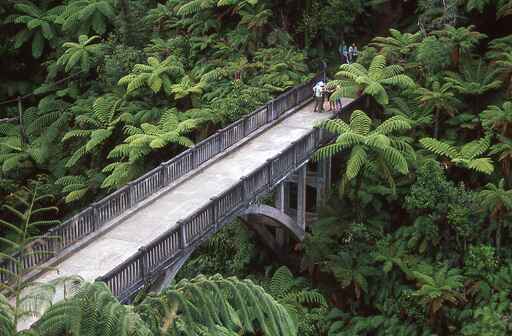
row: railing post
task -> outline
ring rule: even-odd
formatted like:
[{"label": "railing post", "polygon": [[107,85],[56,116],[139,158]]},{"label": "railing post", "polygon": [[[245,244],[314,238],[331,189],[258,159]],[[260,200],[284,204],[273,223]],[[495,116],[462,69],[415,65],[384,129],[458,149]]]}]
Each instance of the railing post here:
[{"label": "railing post", "polygon": [[241,197],[243,204],[247,200],[246,189],[245,180],[246,182],[246,176],[244,176],[240,178],[241,186]]},{"label": "railing post", "polygon": [[196,148],[198,147],[194,146],[191,149],[191,157],[192,169],[195,169],[196,167],[196,154],[197,150]]},{"label": "railing post", "polygon": [[134,198],[132,194],[133,194],[133,182],[129,182],[127,185],[127,191],[128,189],[127,197],[128,207],[131,208],[134,206]]},{"label": "railing post", "polygon": [[217,207],[217,197],[214,197],[210,198],[210,200],[212,203],[212,216],[213,226],[217,227],[218,223],[217,212],[218,214]]},{"label": "railing post", "polygon": [[242,120],[243,130],[243,138],[245,138],[247,134],[247,124],[246,126],[248,118],[246,117],[245,116]]},{"label": "railing post", "polygon": [[97,230],[99,228],[100,224],[99,212],[98,207],[98,203],[96,202],[94,202],[91,206],[93,210],[93,220],[92,222],[93,232]]},{"label": "railing post", "polygon": [[292,144],[293,156],[292,166],[294,169],[297,165],[298,160],[297,159],[298,154],[297,151],[298,146],[296,141],[292,141],[291,146]]},{"label": "railing post", "polygon": [[167,172],[166,165],[163,163],[162,163],[159,165],[160,169],[160,180],[161,178],[160,184],[160,188],[164,188],[165,187],[167,183],[166,182],[166,174],[167,176],[166,170]]},{"label": "railing post", "polygon": [[139,260],[140,276],[143,282],[145,282],[146,274],[147,273],[146,266],[147,266],[145,261],[147,252],[147,250],[145,246],[141,246],[138,251],[140,254]]},{"label": "railing post", "polygon": [[272,107],[271,102],[268,102],[266,108],[266,124],[270,123],[271,121]]},{"label": "railing post", "polygon": [[184,223],[181,220],[177,222],[177,223],[179,227],[179,233],[180,245],[181,249],[185,249],[187,247],[186,232]]},{"label": "railing post", "polygon": [[266,161],[268,172],[268,176],[269,182],[268,180],[269,191],[272,188],[273,184],[272,167],[272,159],[267,159]]},{"label": "railing post", "polygon": [[217,130],[216,133],[216,139],[217,151],[218,149],[217,154],[220,154],[223,150],[221,142],[221,132],[222,134],[221,130]]}]

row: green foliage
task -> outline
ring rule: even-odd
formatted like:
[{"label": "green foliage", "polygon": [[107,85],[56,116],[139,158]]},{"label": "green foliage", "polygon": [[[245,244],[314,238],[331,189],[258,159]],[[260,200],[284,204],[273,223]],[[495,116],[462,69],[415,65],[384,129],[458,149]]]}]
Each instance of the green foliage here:
[{"label": "green foliage", "polygon": [[490,174],[494,171],[494,167],[490,158],[486,157],[479,157],[482,155],[489,149],[490,143],[489,138],[484,138],[467,143],[459,149],[447,143],[431,138],[424,138],[419,141],[426,149],[437,155],[440,155],[449,158],[453,164],[457,165],[486,174]]},{"label": "green foliage", "polygon": [[137,309],[138,314],[145,320],[152,331],[165,333],[174,328],[177,335],[198,335],[208,332],[214,332],[223,326],[227,330],[252,333],[260,329],[265,335],[297,335],[297,328],[285,307],[275,300],[259,286],[248,280],[239,280],[233,277],[225,278],[219,275],[209,277],[199,276],[191,280],[184,279],[164,291],[161,295],[147,297]]},{"label": "green foliage", "polygon": [[79,35],[79,43],[68,42],[63,44],[63,47],[67,49],[62,56],[57,61],[57,65],[65,66],[65,72],[70,72],[76,65],[80,65],[81,72],[88,72],[94,62],[96,57],[100,57],[102,53],[102,47],[100,43],[92,44],[95,40],[99,39],[99,36],[93,36],[89,38],[87,35]]},{"label": "green foliage", "polygon": [[421,302],[427,305],[430,315],[433,316],[440,313],[446,305],[456,305],[464,302],[465,298],[461,292],[464,282],[464,277],[460,274],[460,270],[455,268],[449,268],[446,265],[435,271],[430,265],[425,267],[420,271],[413,271],[412,273],[418,284],[419,289],[412,294],[419,298]]},{"label": "green foliage", "polygon": [[96,34],[104,34],[107,30],[107,25],[112,22],[116,14],[113,0],[75,0],[68,3],[58,20],[62,25],[62,29],[66,32],[73,33],[77,35],[88,35],[92,29]]},{"label": "green foliage", "polygon": [[296,335],[296,327],[286,309],[261,288],[249,280],[239,280],[235,278],[227,278],[217,275],[212,277],[199,276],[190,280],[184,279],[168,288],[161,294],[148,296],[143,302],[135,307],[120,304],[104,283],[85,284],[75,295],[52,306],[31,329],[39,335],[48,336],[60,334],[95,335],[200,335],[208,334],[223,335],[235,335],[241,332],[253,332],[260,330],[268,335]]},{"label": "green foliage", "polygon": [[15,43],[13,47],[19,48],[30,40],[32,40],[32,56],[35,58],[39,58],[42,56],[46,43],[51,43],[57,36],[55,24],[58,20],[59,16],[63,10],[63,6],[58,6],[51,8],[46,7],[44,1],[41,7],[29,1],[25,0],[14,5],[14,8],[17,13],[12,15],[7,18],[7,22],[10,22],[23,25],[26,27],[17,33],[14,38]]},{"label": "green foliage", "polygon": [[[142,123],[140,128],[133,126],[125,126],[124,132],[128,135],[123,144],[119,144],[109,153],[108,158],[118,160],[118,161],[108,165],[102,171],[110,174],[103,182],[102,187],[107,188],[117,186],[121,186],[136,176],[140,171],[137,166],[143,164],[145,157],[149,155],[152,151],[162,150],[171,145],[175,144],[184,147],[193,147],[193,142],[186,135],[198,126],[198,121],[194,119],[188,119],[181,121],[176,109],[168,109],[162,116],[158,124]],[[112,133],[107,131],[99,130],[99,140],[103,141]],[[95,147],[99,141],[92,137],[88,144],[93,143]]]},{"label": "green foliage", "polygon": [[372,45],[380,49],[383,54],[389,59],[394,62],[399,62],[404,63],[408,58],[411,54],[413,50],[417,47],[420,41],[421,37],[419,31],[413,34],[409,33],[402,33],[395,29],[390,29],[390,37],[377,37],[373,39]]},{"label": "green foliage", "polygon": [[318,126],[339,135],[335,142],[319,149],[315,155],[319,158],[330,157],[341,151],[350,150],[344,176],[343,183],[350,181],[366,171],[379,175],[387,181],[391,188],[396,188],[393,176],[395,172],[402,174],[408,174],[409,170],[408,159],[414,159],[414,151],[406,138],[392,134],[411,129],[410,121],[400,116],[393,116],[371,130],[372,121],[362,110],[357,110],[352,113],[349,124],[337,119],[324,121]]},{"label": "green foliage", "polygon": [[[17,335],[16,330],[18,323],[34,316],[38,316],[50,307],[57,288],[71,284],[72,289],[76,288],[76,283],[81,281],[77,278],[62,278],[43,284],[27,281],[24,277],[28,272],[47,269],[38,266],[26,267],[24,260],[28,258],[46,258],[48,253],[35,248],[38,244],[45,243],[44,239],[57,239],[53,237],[43,238],[39,234],[44,227],[58,225],[59,221],[52,219],[54,213],[58,211],[57,207],[43,205],[54,197],[47,194],[40,194],[36,183],[33,190],[25,189],[12,195],[18,205],[14,206],[7,204],[2,205],[3,210],[0,225],[9,232],[0,238],[0,242],[10,253],[0,252],[0,258],[10,261],[14,267],[0,266],[0,273],[9,281],[0,283],[0,331],[2,335],[11,336]],[[11,256],[16,254],[18,258]],[[14,219],[9,221],[8,217]]]},{"label": "green foliage", "polygon": [[386,57],[379,55],[374,57],[370,65],[367,70],[363,65],[357,63],[349,64],[342,64],[337,75],[343,79],[333,81],[331,85],[337,89],[330,99],[335,99],[343,97],[353,97],[359,94],[366,94],[374,97],[377,102],[383,106],[389,104],[389,98],[386,89],[387,86],[394,86],[402,89],[415,87],[414,81],[409,77],[403,73],[403,68],[397,64],[390,65],[386,65]]},{"label": "green foliage", "polygon": [[295,278],[291,272],[285,265],[277,269],[272,276],[268,285],[266,286],[268,293],[287,309],[294,322],[298,327],[298,332],[302,335],[317,335],[322,332],[322,319],[327,312],[326,310],[327,304],[326,300],[322,294],[316,290],[311,290],[305,286],[304,279],[300,278]]},{"label": "green foliage", "polygon": [[141,88],[147,85],[153,93],[158,93],[163,89],[166,94],[170,95],[172,92],[173,77],[183,75],[183,66],[177,58],[170,56],[161,62],[158,58],[150,57],[146,60],[148,64],[136,64],[133,69],[131,74],[124,76],[119,80],[118,84],[123,86],[126,85],[128,94]]}]

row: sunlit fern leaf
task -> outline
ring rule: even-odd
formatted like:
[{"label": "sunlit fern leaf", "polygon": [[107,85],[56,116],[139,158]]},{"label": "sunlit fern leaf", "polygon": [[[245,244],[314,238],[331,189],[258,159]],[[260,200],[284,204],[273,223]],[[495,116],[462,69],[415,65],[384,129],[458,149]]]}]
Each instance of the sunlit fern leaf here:
[{"label": "sunlit fern leaf", "polygon": [[372,122],[370,118],[362,111],[360,110],[356,110],[351,114],[350,123],[350,128],[358,134],[363,135],[363,136],[368,134]]},{"label": "sunlit fern leaf", "polygon": [[375,129],[375,132],[378,133],[386,135],[395,132],[401,131],[408,130],[412,128],[410,121],[405,118],[401,116],[394,116],[392,117],[387,119]]},{"label": "sunlit fern leaf", "polygon": [[494,170],[494,166],[491,159],[489,158],[480,158],[472,160],[467,164],[468,168],[472,169],[476,171],[484,173],[489,175],[490,173],[491,175]]},{"label": "sunlit fern leaf", "polygon": [[454,158],[458,156],[458,150],[454,147],[448,144],[442,142],[436,139],[430,138],[424,138],[420,140],[420,143],[427,149],[438,155],[441,155],[446,156],[453,159]]},{"label": "sunlit fern leaf", "polygon": [[78,162],[80,160],[87,154],[87,151],[85,146],[81,146],[81,147],[77,149],[67,161],[65,166],[68,168],[75,166]]},{"label": "sunlit fern leaf", "polygon": [[483,154],[489,149],[490,145],[490,141],[489,137],[486,137],[481,139],[470,142],[461,147],[460,154],[461,158],[468,159],[474,159],[474,158]]},{"label": "sunlit fern leaf", "polygon": [[352,150],[349,158],[347,162],[346,173],[348,179],[352,179],[356,177],[359,173],[362,168],[365,164],[367,159],[367,154],[363,147],[355,145]]}]

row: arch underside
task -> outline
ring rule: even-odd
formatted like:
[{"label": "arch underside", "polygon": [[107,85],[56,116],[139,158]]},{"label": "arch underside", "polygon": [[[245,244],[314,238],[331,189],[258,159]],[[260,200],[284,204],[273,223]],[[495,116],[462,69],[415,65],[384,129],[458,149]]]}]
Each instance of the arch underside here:
[{"label": "arch underside", "polygon": [[[304,239],[305,233],[297,224],[295,219],[294,219],[278,209],[264,204],[253,204],[248,207],[240,211],[236,214],[232,216],[231,220],[236,217],[246,218],[249,216],[260,216],[269,218],[276,223],[285,227],[293,234],[295,238],[301,241]],[[223,226],[219,226],[219,229],[209,235],[200,241],[194,244],[184,253],[174,263],[170,265],[163,271],[161,276],[154,280],[151,286],[154,290],[159,292],[168,287],[176,275],[197,248],[219,230]]]}]

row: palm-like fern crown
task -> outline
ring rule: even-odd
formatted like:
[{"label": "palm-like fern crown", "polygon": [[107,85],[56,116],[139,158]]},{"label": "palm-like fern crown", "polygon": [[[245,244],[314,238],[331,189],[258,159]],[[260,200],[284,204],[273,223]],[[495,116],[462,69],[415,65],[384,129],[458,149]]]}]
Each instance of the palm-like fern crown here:
[{"label": "palm-like fern crown", "polygon": [[127,93],[130,93],[146,85],[155,93],[161,92],[162,87],[167,94],[172,93],[172,78],[183,76],[184,72],[183,64],[174,56],[169,56],[164,61],[160,61],[157,57],[149,57],[147,60],[147,64],[136,64],[133,69],[131,74],[124,76],[119,80],[118,84],[123,86],[127,84]]},{"label": "palm-like fern crown", "polygon": [[86,143],[76,150],[66,163],[66,167],[73,167],[84,157],[88,154],[94,153],[96,148],[105,144],[111,137],[118,123],[131,123],[133,119],[132,115],[128,113],[120,113],[124,100],[119,98],[114,95],[105,95],[96,99],[92,105],[92,111],[88,113],[80,114],[75,119],[77,123],[81,128],[68,131],[64,136],[62,140],[63,142],[78,138],[86,140]]},{"label": "palm-like fern crown", "polygon": [[57,34],[54,26],[57,21],[58,16],[62,11],[64,7],[62,6],[57,6],[49,9],[43,5],[43,7],[39,7],[30,1],[26,0],[15,4],[14,9],[20,14],[15,14],[8,17],[5,21],[25,25],[26,29],[19,31],[14,38],[15,43],[14,47],[19,48],[32,38],[32,54],[34,58],[40,58],[43,52],[45,44],[45,40],[50,42],[54,40]]},{"label": "palm-like fern crown", "polygon": [[87,72],[90,68],[94,59],[102,54],[102,45],[99,43],[92,43],[101,37],[96,35],[89,38],[87,35],[79,35],[78,43],[70,42],[64,43],[63,46],[66,50],[62,56],[57,61],[57,65],[61,66],[65,66],[65,71],[68,72],[78,64],[79,64],[82,72]]},{"label": "palm-like fern crown", "polygon": [[446,37],[448,42],[456,47],[463,53],[470,53],[479,42],[481,40],[488,36],[484,34],[473,30],[476,27],[472,25],[467,27],[459,27],[447,26],[442,30],[436,31],[433,33],[441,37]]},{"label": "palm-like fern crown", "polygon": [[459,99],[458,100],[452,91],[452,84],[448,83],[444,83],[442,84],[438,81],[433,81],[431,85],[431,89],[421,87],[416,90],[416,92],[418,95],[417,99],[423,107],[430,111],[444,111],[453,116],[457,109],[462,103]]},{"label": "palm-like fern crown", "polygon": [[401,33],[400,31],[393,29],[389,29],[390,37],[377,37],[373,39],[371,45],[381,49],[384,54],[396,59],[402,59],[410,54],[418,44],[421,39],[421,34],[418,32],[413,34],[409,33]]},{"label": "palm-like fern crown", "polygon": [[460,74],[458,73],[448,72],[448,74],[445,78],[446,82],[450,84],[453,88],[463,94],[479,96],[486,92],[500,87],[502,83],[501,81],[496,79],[497,75],[497,69],[492,70],[481,60],[477,61],[468,61],[464,63]]},{"label": "palm-like fern crown", "polygon": [[490,212],[492,217],[495,218],[499,217],[502,214],[508,212],[512,210],[512,189],[505,189],[505,180],[501,178],[498,184],[488,183],[484,188],[479,194],[481,196],[482,204],[482,208]]},{"label": "palm-like fern crown", "polygon": [[489,107],[481,113],[480,112],[480,117],[483,127],[487,129],[493,129],[499,131],[504,135],[506,134],[510,127],[512,123],[512,102],[507,101],[501,107],[493,105]]},{"label": "palm-like fern crown", "polygon": [[345,175],[346,180],[350,180],[356,177],[364,170],[369,170],[385,177],[385,178],[393,189],[394,185],[392,177],[394,171],[404,174],[409,173],[408,160],[415,158],[414,150],[409,143],[409,139],[393,135],[412,128],[410,122],[402,116],[394,116],[384,121],[373,130],[371,130],[372,121],[362,110],[356,110],[351,114],[350,125],[338,119],[324,121],[318,126],[339,135],[335,142],[320,149],[315,153],[315,158],[330,157],[341,151],[350,149]]},{"label": "palm-like fern crown", "polygon": [[450,159],[455,164],[470,169],[487,174],[490,174],[495,170],[491,159],[487,157],[480,157],[490,148],[490,139],[488,137],[477,140],[473,141],[464,145],[459,148],[456,147],[433,138],[424,138],[420,140],[420,143],[428,150],[437,155],[444,156]]},{"label": "palm-like fern crown", "polygon": [[357,63],[347,64],[342,64],[337,75],[343,79],[335,81],[331,85],[336,87],[336,91],[333,95],[332,99],[350,96],[352,97],[361,92],[373,96],[379,104],[386,105],[390,102],[385,86],[394,86],[402,88],[411,88],[415,87],[414,81],[409,77],[403,73],[403,68],[395,64],[386,66],[386,57],[382,55],[376,55],[367,70],[363,65]]},{"label": "palm-like fern crown", "polygon": [[387,114],[396,115],[402,116],[410,122],[412,126],[423,126],[430,125],[432,121],[432,116],[430,111],[421,107],[419,102],[414,100],[415,99],[408,100],[401,97],[393,97],[390,104],[385,111]]},{"label": "palm-like fern crown", "polygon": [[512,50],[512,36],[506,36],[506,37],[494,39],[489,44],[489,50],[486,55],[487,58],[495,60],[495,59],[499,59],[502,54],[504,53],[511,52]]},{"label": "palm-like fern crown", "polygon": [[32,329],[42,336],[49,336],[65,334],[100,336],[100,335],[111,336],[149,336],[153,334],[130,306],[125,306],[119,303],[104,283],[95,283],[93,284],[85,284],[71,299],[62,301],[52,306],[35,325]]},{"label": "palm-like fern crown", "polygon": [[113,0],[75,0],[70,2],[69,2],[62,14],[59,22],[62,23],[62,30],[70,32],[77,33],[77,35],[88,35],[91,29],[98,34],[103,34],[106,32],[108,24],[113,21],[116,15],[115,8]]},{"label": "palm-like fern crown", "polygon": [[161,120],[156,124],[144,123],[139,127],[127,125],[124,130],[128,136],[123,143],[118,145],[109,153],[108,158],[118,160],[103,168],[103,172],[110,174],[102,183],[102,187],[107,188],[122,185],[138,175],[142,172],[144,167],[142,159],[154,151],[160,150],[167,146],[175,144],[185,147],[189,147],[193,146],[193,142],[186,135],[196,128],[199,124],[201,120],[195,119],[187,119],[181,120],[177,110],[174,108],[166,111],[162,116]]},{"label": "palm-like fern crown", "polygon": [[[30,332],[43,336],[51,336],[63,334],[102,336],[130,336],[175,335],[197,336],[204,335],[237,335],[241,332],[253,333],[260,330],[266,335],[279,336],[293,336],[297,334],[296,327],[287,310],[260,287],[248,280],[239,280],[235,278],[224,278],[219,275],[207,277],[201,275],[191,280],[185,279],[167,289],[161,295],[150,295],[136,308],[120,304],[104,283],[85,284],[69,299],[61,301],[50,308],[32,327]],[[13,323],[7,324],[3,318],[0,323],[4,335],[15,335]],[[9,312],[2,310],[1,316],[10,317]]]}]

